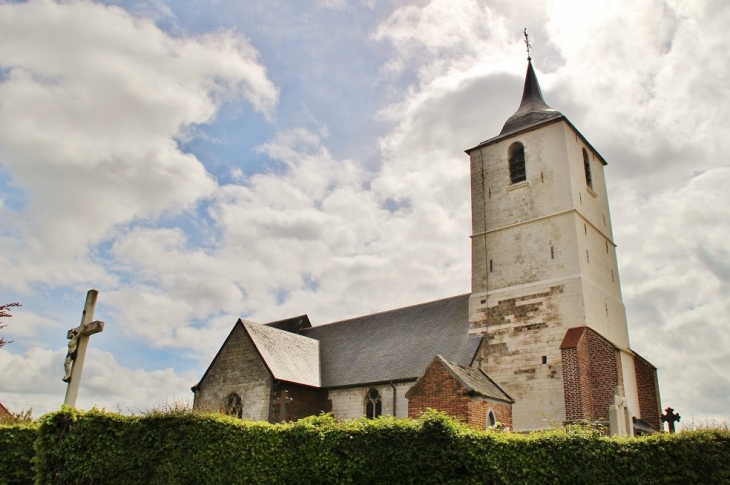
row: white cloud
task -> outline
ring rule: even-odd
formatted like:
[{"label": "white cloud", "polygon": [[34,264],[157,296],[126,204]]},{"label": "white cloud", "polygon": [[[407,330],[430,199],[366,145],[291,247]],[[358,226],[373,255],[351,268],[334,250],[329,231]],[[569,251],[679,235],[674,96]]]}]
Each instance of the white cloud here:
[{"label": "white cloud", "polygon": [[269,80],[255,50],[243,36],[227,31],[195,37],[170,37],[150,21],[133,17],[121,9],[78,0],[59,4],[50,0],[38,0],[25,3],[0,5],[0,60],[8,75],[0,84],[0,152],[2,166],[27,197],[27,207],[12,211],[5,203],[1,213],[3,228],[14,228],[1,239],[0,270],[16,290],[31,282],[112,281],[87,252],[87,246],[112,237],[116,225],[140,218],[153,218],[165,211],[179,211],[212,194],[217,184],[195,157],[180,150],[178,144],[198,124],[212,122],[223,101],[244,99],[269,117],[278,99],[278,91]]},{"label": "white cloud", "polygon": [[[197,377],[191,372],[178,375],[171,368],[149,371],[122,365],[109,353],[90,348],[87,353],[77,405],[84,410],[94,406],[111,410],[120,409],[125,412],[149,409],[168,401],[190,401],[191,395],[189,388]],[[0,401],[18,403],[8,406],[16,412],[34,406],[34,416],[60,408],[65,396],[66,384],[61,381],[66,350],[62,349],[54,351],[33,347],[21,355],[0,350]]]}]

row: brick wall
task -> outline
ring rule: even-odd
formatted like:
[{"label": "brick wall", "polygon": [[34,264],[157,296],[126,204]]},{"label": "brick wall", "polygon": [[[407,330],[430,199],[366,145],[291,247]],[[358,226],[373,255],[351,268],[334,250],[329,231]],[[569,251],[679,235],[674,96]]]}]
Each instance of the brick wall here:
[{"label": "brick wall", "polygon": [[661,415],[661,406],[658,382],[657,369],[650,363],[637,354],[634,354],[634,360],[638,392],[640,412],[640,417],[652,426],[656,430],[662,430]]},{"label": "brick wall", "polygon": [[462,420],[471,425],[482,429],[486,428],[487,413],[491,408],[495,413],[497,420],[505,426],[512,428],[512,418],[511,405],[494,402],[480,397],[468,396],[467,391],[438,360],[433,360],[422,377],[408,392],[408,417],[415,418],[429,408],[433,408]]},{"label": "brick wall", "polygon": [[496,419],[505,428],[513,429],[512,414],[512,405],[475,398],[471,398],[468,403],[468,416],[466,421],[471,425],[485,430],[487,426],[487,414],[490,409],[495,413]]},{"label": "brick wall", "polygon": [[414,419],[428,408],[433,408],[466,421],[468,417],[468,403],[469,399],[466,395],[466,391],[447,369],[435,359],[428,367],[422,379],[415,384],[408,393],[408,416]]},{"label": "brick wall", "polygon": [[608,412],[616,386],[623,386],[623,376],[621,365],[620,351],[607,340],[588,327],[576,327],[568,330],[561,346],[563,365],[563,379],[567,421],[582,420],[608,420]]},{"label": "brick wall", "polygon": [[294,421],[309,416],[316,415],[322,412],[330,412],[332,407],[331,403],[327,398],[327,391],[323,389],[314,388],[288,382],[280,382],[274,385],[273,399],[271,419],[274,423],[279,421],[281,405],[277,401],[281,396],[283,391],[288,391],[288,397],[293,400],[287,405],[286,421]]}]

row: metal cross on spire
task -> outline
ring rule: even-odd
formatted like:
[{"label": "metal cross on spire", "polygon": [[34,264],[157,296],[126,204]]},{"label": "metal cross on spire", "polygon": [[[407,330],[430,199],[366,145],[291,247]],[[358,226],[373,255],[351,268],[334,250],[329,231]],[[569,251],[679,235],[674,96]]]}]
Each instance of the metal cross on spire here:
[{"label": "metal cross on spire", "polygon": [[531,45],[529,42],[528,34],[526,30],[526,28],[524,28],[524,36],[525,38],[524,43],[525,41],[528,56],[526,60],[531,61],[530,51],[531,47]]}]

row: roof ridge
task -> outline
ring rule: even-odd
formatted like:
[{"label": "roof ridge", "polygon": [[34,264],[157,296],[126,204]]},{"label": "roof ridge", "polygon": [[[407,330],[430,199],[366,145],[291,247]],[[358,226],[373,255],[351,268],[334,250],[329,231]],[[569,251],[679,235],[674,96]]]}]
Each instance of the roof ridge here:
[{"label": "roof ridge", "polygon": [[303,330],[308,330],[341,323],[345,323],[350,321],[357,320],[367,317],[374,316],[397,311],[401,310],[405,310],[431,304],[438,302],[467,296],[472,293],[465,293],[463,294],[438,299],[416,304],[391,309],[348,318],[319,325],[314,325],[311,327]]}]

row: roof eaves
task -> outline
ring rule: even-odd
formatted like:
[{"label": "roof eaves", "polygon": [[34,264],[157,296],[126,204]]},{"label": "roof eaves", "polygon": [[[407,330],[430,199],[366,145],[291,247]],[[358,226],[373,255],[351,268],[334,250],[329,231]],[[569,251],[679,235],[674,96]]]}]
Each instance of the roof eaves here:
[{"label": "roof eaves", "polygon": [[480,143],[475,147],[465,150],[465,153],[469,154],[478,149],[484,148],[508,138],[528,132],[556,122],[563,119],[571,128],[575,133],[583,142],[599,159],[604,166],[608,165],[607,161],[566,116],[562,114],[558,114],[558,115],[512,132],[501,134]]},{"label": "roof eaves", "polygon": [[331,390],[346,389],[353,388],[370,387],[380,385],[390,384],[391,383],[396,384],[410,382],[416,383],[419,378],[397,378],[393,379],[374,381],[353,384],[349,384],[333,386],[322,386],[322,389]]},{"label": "roof eaves", "polygon": [[555,116],[548,119],[542,120],[533,124],[508,133],[498,135],[492,138],[486,140],[480,143],[475,147],[465,150],[465,153],[469,154],[473,151],[491,145],[508,138],[540,128],[549,124],[551,124],[563,119],[568,120],[565,116],[558,112]]}]

